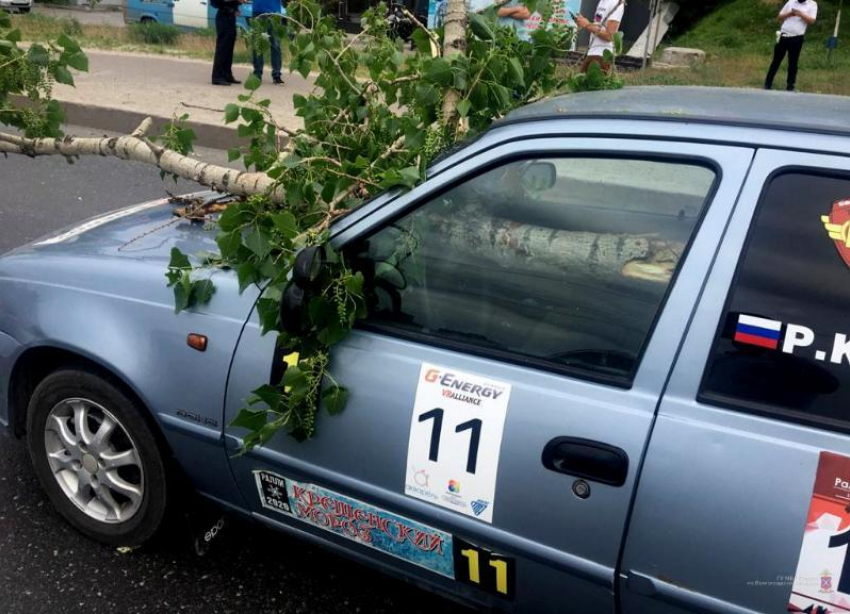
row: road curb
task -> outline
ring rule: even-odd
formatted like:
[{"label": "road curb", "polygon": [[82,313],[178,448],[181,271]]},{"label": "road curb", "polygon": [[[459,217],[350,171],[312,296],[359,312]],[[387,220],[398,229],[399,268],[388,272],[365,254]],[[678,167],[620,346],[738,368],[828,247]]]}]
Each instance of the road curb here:
[{"label": "road curb", "polygon": [[[151,134],[159,134],[170,121],[171,117],[165,117],[129,110],[58,100],[65,112],[65,120],[67,124],[80,126],[124,134],[130,134],[147,116],[153,119]],[[195,131],[196,138],[195,145],[216,149],[229,149],[242,144],[245,140],[237,135],[237,130],[225,126],[193,121],[191,119],[184,123]],[[24,106],[29,102],[27,98],[14,96],[14,104]]]}]

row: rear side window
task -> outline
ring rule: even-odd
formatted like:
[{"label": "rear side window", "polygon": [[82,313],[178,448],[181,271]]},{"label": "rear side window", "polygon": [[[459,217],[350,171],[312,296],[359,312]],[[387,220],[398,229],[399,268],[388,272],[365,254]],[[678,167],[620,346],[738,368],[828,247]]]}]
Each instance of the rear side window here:
[{"label": "rear side window", "polygon": [[850,431],[850,253],[850,177],[788,171],[772,178],[762,196],[708,363],[699,400],[760,413],[781,414],[790,419]]}]

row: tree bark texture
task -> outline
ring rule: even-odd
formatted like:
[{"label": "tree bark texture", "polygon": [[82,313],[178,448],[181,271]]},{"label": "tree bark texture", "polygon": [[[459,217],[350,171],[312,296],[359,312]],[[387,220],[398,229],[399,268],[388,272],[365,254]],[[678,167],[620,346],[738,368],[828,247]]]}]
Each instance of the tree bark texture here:
[{"label": "tree bark texture", "polygon": [[684,250],[683,244],[649,236],[564,230],[538,226],[500,218],[461,215],[457,216],[435,216],[436,230],[450,247],[507,265],[521,261],[535,263],[544,269],[556,269],[569,274],[614,280],[639,280],[668,284]]},{"label": "tree bark texture", "polygon": [[284,190],[274,186],[274,180],[263,173],[247,172],[203,162],[153,144],[144,135],[151,123],[148,118],[130,135],[114,137],[86,138],[76,137],[31,139],[11,134],[0,132],[0,154],[18,154],[30,156],[59,155],[69,158],[84,155],[112,156],[120,159],[136,161],[156,166],[162,170],[188,180],[194,181],[215,190],[239,196],[266,194],[275,202],[283,202]]},{"label": "tree bark texture", "polygon": [[[466,41],[467,9],[465,0],[448,0],[444,28],[443,56],[448,59],[453,55],[466,55]],[[457,107],[460,97],[456,90],[450,88],[445,95],[442,107],[443,121],[444,125],[453,126],[457,120]]]}]

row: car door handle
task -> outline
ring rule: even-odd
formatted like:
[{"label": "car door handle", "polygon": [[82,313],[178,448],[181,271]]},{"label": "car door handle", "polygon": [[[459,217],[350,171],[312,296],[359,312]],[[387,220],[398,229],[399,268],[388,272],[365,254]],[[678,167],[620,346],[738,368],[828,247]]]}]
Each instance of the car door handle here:
[{"label": "car door handle", "polygon": [[543,465],[550,470],[614,486],[624,485],[628,472],[628,455],[620,448],[592,440],[565,436],[552,439],[545,447],[542,454]]}]

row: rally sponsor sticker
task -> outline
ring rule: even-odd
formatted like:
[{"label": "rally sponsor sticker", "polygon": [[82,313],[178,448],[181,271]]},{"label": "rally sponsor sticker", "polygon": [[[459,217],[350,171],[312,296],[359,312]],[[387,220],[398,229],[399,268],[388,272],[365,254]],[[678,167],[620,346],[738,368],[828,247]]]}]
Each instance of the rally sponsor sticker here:
[{"label": "rally sponsor sticker", "polygon": [[846,265],[850,268],[850,199],[841,199],[834,202],[828,215],[821,216],[821,220],[829,237],[833,240],[838,253]]},{"label": "rally sponsor sticker", "polygon": [[300,482],[268,471],[259,470],[254,472],[261,503],[263,507],[297,519],[305,523],[406,561],[446,577],[455,579],[453,538],[451,534],[313,484]]},{"label": "rally sponsor sticker", "polygon": [[440,366],[423,363],[419,377],[410,428],[405,489],[405,494],[487,522],[492,523],[499,456],[511,389],[510,384]]},{"label": "rally sponsor sticker", "polygon": [[850,560],[847,555],[850,542],[850,457],[827,452],[821,452],[798,564],[788,606],[788,611],[821,614],[850,613]]}]

